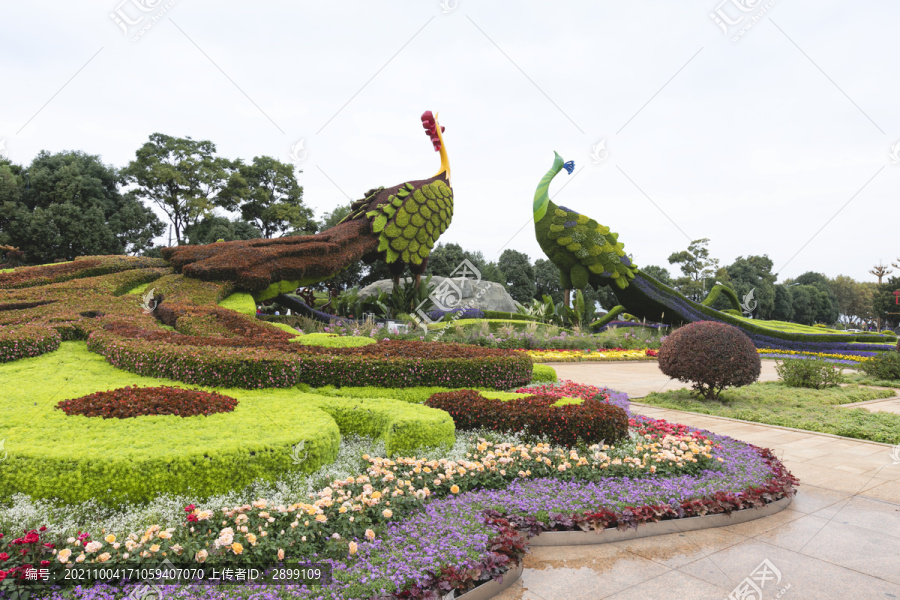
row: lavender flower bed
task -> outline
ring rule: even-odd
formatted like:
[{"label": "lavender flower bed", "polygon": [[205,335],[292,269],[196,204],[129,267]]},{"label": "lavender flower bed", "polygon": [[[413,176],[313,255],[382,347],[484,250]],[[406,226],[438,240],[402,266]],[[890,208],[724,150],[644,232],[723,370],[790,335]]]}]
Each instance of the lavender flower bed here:
[{"label": "lavender flower bed", "polygon": [[[497,531],[481,516],[489,509],[505,514],[529,517],[558,513],[563,515],[650,505],[678,505],[683,502],[706,497],[722,492],[740,495],[749,488],[763,486],[772,476],[772,470],[755,448],[731,438],[706,434],[720,445],[714,456],[724,458],[719,468],[692,475],[669,477],[653,476],[641,478],[602,478],[595,481],[566,481],[559,479],[517,480],[504,489],[482,489],[436,500],[391,526],[375,541],[358,540],[358,554],[341,561],[323,561],[332,565],[334,578],[331,584],[322,587],[249,585],[240,587],[188,586],[161,586],[164,597],[226,600],[252,598],[257,600],[278,598],[317,599],[390,598],[395,591],[417,586],[429,586],[444,567],[466,568],[483,567],[497,561],[487,545]],[[126,596],[132,590],[97,584],[90,588],[76,588],[70,596],[54,591],[52,600],[76,599],[109,600]],[[635,417],[641,423],[650,419]]]}]

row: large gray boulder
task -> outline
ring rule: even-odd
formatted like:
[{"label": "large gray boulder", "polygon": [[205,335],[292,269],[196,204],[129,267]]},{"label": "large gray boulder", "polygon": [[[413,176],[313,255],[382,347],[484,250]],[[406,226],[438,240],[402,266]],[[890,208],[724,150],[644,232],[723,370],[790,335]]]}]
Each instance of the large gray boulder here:
[{"label": "large gray boulder", "polygon": [[[432,301],[422,308],[427,311],[435,308],[443,310],[452,310],[458,308],[473,308],[484,311],[516,312],[518,304],[509,294],[503,285],[499,283],[486,281],[478,281],[468,278],[449,278],[438,276],[432,276],[431,283],[433,290],[430,296]],[[386,279],[377,281],[361,289],[359,293],[360,299],[378,295],[382,291],[391,293],[393,286],[393,280]],[[422,278],[422,286],[426,279]],[[411,281],[407,278],[403,282]]]}]

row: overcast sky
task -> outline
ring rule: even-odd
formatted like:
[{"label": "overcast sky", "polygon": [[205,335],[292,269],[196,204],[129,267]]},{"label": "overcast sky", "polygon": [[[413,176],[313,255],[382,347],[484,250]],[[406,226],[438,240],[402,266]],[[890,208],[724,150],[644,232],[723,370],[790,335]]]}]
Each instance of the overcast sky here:
[{"label": "overcast sky", "polygon": [[261,154],[298,162],[306,202],[320,215],[373,187],[432,176],[440,163],[418,120],[423,110],[439,111],[451,164],[456,206],[453,223],[441,238],[496,259],[506,246],[543,258],[534,237],[531,204],[535,187],[552,162],[554,150],[576,163],[576,175],[559,174],[550,192],[554,200],[612,227],[638,265],[668,265],[667,256],[697,238],[710,237],[711,254],[727,264],[740,255],[769,254],[782,281],[810,270],[868,281],[871,266],[900,258],[900,184],[900,77],[896,40],[900,3],[779,0],[690,0],[683,2],[514,2],[459,0],[364,2],[145,0],[7,2],[0,20],[0,146],[15,163],[29,163],[38,151],[84,150],[122,168],[153,132],[212,140],[221,156],[249,160]]}]

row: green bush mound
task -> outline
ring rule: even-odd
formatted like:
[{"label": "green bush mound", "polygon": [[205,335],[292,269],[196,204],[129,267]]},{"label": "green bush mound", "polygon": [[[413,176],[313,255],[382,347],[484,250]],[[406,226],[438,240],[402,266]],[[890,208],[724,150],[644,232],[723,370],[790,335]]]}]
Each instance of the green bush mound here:
[{"label": "green bush mound", "polygon": [[783,382],[790,387],[803,387],[817,389],[836,386],[843,382],[842,369],[822,359],[794,359],[784,361],[776,366],[776,372]]},{"label": "green bush mound", "polygon": [[475,390],[460,390],[451,392],[435,394],[426,402],[427,406],[447,411],[459,429],[464,430],[484,428],[493,430],[520,433],[531,438],[548,438],[551,444],[573,447],[579,443],[588,444],[603,442],[611,444],[628,436],[628,414],[624,409],[592,398],[579,403],[563,402],[556,396],[541,394],[509,399],[502,401],[489,398]]},{"label": "green bush mound", "polygon": [[[887,381],[900,382],[900,351],[888,351],[880,354],[870,360],[860,363],[860,367],[866,374],[875,379]],[[897,346],[900,347],[900,342]]]},{"label": "green bush mound", "polygon": [[746,385],[755,382],[759,377],[761,370],[761,361],[753,343],[747,335],[732,325],[710,321],[701,321],[689,324],[674,331],[662,344],[658,356],[659,367],[663,374],[683,382],[691,382],[697,393],[708,399],[715,399],[727,387]]},{"label": "green bush mound", "polygon": [[61,342],[61,338],[58,332],[50,327],[38,325],[27,325],[23,327],[14,328],[10,327],[0,329],[0,363],[12,361],[27,357],[33,357],[57,350]]},{"label": "green bush mound", "polygon": [[218,303],[220,307],[235,311],[250,316],[256,317],[256,303],[252,295],[247,293],[232,293]]},{"label": "green bush mound", "polygon": [[388,456],[412,456],[417,449],[426,446],[438,446],[446,449],[453,445],[455,438],[455,429],[453,420],[446,412],[394,399],[384,398],[321,397],[316,401],[319,407],[333,418],[342,432],[353,432],[362,436],[383,438]]},{"label": "green bush mound", "polygon": [[[445,413],[391,399],[367,400],[362,410],[358,400],[326,397],[296,389],[211,389],[239,400],[234,412],[184,418],[173,415],[112,419],[68,415],[53,406],[57,401],[128,386],[180,385],[176,382],[141,377],[112,368],[98,355],[88,352],[83,342],[64,342],[57,352],[0,365],[0,436],[9,455],[0,470],[0,500],[20,491],[33,497],[79,502],[93,498],[104,504],[145,501],[163,492],[191,494],[202,497],[242,488],[257,479],[273,481],[291,471],[312,472],[335,458],[341,433],[367,434],[382,438],[393,452],[411,452],[420,446],[440,446],[453,442],[452,422]],[[295,445],[305,442],[300,464],[294,464]]]},{"label": "green bush mound", "polygon": [[532,380],[538,382],[554,382],[558,381],[557,373],[553,367],[546,365],[535,364],[533,367]]},{"label": "green bush mound", "polygon": [[[320,333],[301,334],[289,341],[304,345],[325,347],[332,348],[351,348],[371,345],[376,343],[375,339],[363,336],[340,336],[336,334]],[[278,323],[271,323],[274,325]]]}]

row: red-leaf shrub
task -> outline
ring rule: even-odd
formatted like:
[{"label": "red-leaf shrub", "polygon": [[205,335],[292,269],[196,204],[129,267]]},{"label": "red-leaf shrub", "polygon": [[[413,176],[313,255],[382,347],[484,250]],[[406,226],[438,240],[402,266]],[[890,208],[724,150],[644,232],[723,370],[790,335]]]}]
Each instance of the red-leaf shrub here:
[{"label": "red-leaf shrub", "polygon": [[122,419],[140,416],[155,415],[175,415],[183,417],[229,412],[234,410],[238,402],[235,398],[216,393],[170,387],[149,387],[141,388],[134,386],[109,391],[99,392],[78,398],[61,401],[56,406],[68,415],[81,415],[91,417],[116,418]]},{"label": "red-leaf shrub", "polygon": [[695,390],[705,399],[717,399],[721,391],[728,387],[747,385],[756,381],[761,373],[761,362],[755,346],[748,336],[734,326],[718,322],[703,321],[692,323],[678,329],[668,336],[659,350],[658,363],[660,370],[666,375],[684,382],[691,382]]},{"label": "red-leaf shrub", "polygon": [[486,399],[480,392],[473,390],[460,390],[452,392],[434,394],[425,402],[426,406],[440,409],[450,413],[457,428],[464,430],[481,428],[512,432],[519,432],[535,437],[546,435],[553,445],[575,446],[579,440],[587,445],[604,441],[611,444],[628,436],[628,417],[626,411],[616,406],[602,402],[594,398],[586,400],[581,404],[569,404],[561,406],[552,406],[560,399],[555,396],[541,394],[505,401]]},{"label": "red-leaf shrub", "polygon": [[188,336],[163,330],[151,331],[124,324],[117,324],[107,330],[93,332],[88,339],[88,349],[104,356],[112,366],[146,376],[173,379],[196,385],[249,388],[270,387],[290,387],[300,382],[316,387],[328,385],[343,386],[409,387],[416,386],[515,388],[531,381],[532,361],[525,353],[466,345],[431,342],[392,340],[357,348],[333,348],[299,345],[270,338]]}]

